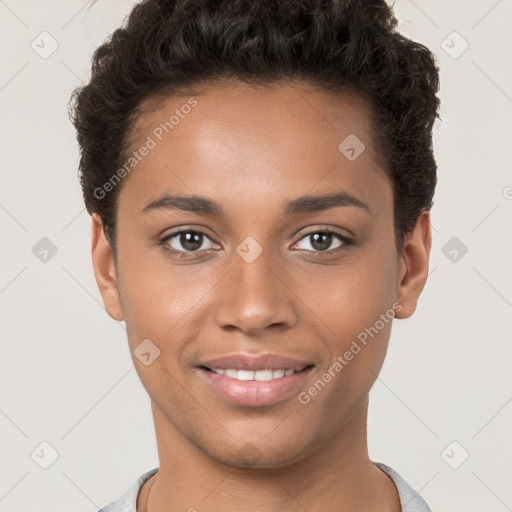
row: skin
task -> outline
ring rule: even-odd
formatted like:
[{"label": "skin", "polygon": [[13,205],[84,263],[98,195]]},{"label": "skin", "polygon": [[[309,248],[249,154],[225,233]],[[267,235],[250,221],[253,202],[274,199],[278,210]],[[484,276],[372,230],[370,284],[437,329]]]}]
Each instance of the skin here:
[{"label": "skin", "polygon": [[[198,360],[234,353],[283,355],[308,360],[315,366],[297,392],[308,390],[362,332],[398,303],[397,319],[411,317],[427,278],[431,239],[429,213],[424,210],[398,253],[395,246],[392,189],[370,137],[371,109],[363,100],[349,93],[335,96],[311,90],[306,84],[281,84],[265,89],[237,83],[218,83],[194,96],[199,103],[138,165],[124,181],[118,197],[116,262],[97,214],[92,215],[92,256],[96,280],[109,316],[125,321],[134,365],[151,399],[160,464],[158,473],[144,484],[137,502],[137,512],[210,511],[400,511],[399,497],[393,482],[369,459],[366,437],[368,394],[381,368],[388,345],[391,321],[306,405],[300,403],[296,395],[269,406],[249,408],[228,403],[207,384],[197,368]],[[342,206],[290,216],[283,215],[283,202],[302,196],[343,190],[366,204],[369,210],[355,206]],[[165,193],[203,196],[218,202],[224,211],[223,217],[174,209],[160,209],[142,214],[145,205]],[[155,127],[186,102],[187,97],[169,97],[142,113],[133,132],[139,147]],[[180,257],[167,253],[157,241],[181,227],[207,231],[199,250]],[[308,235],[320,232],[330,227],[355,241],[334,254],[341,241],[335,237],[323,252]],[[367,148],[353,163],[337,147],[349,134],[356,134]],[[146,367],[132,352],[147,337],[160,349],[160,356]],[[251,264],[237,255],[236,247],[250,235],[264,250]],[[188,252],[176,235],[171,247]]]}]

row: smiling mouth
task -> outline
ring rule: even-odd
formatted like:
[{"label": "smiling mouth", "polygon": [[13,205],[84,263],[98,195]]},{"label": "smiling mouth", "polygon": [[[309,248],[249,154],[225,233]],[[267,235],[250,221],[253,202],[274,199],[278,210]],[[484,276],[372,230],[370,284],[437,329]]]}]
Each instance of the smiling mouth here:
[{"label": "smiling mouth", "polygon": [[276,356],[265,356],[257,358],[250,358],[235,355],[210,361],[205,361],[197,367],[200,374],[209,387],[218,396],[235,406],[254,407],[270,406],[290,399],[300,390],[311,371],[314,371],[315,365],[288,358]]},{"label": "smiling mouth", "polygon": [[230,368],[209,368],[205,366],[201,366],[201,368],[210,372],[240,381],[256,381],[261,382],[274,380],[300,373],[313,367],[313,365],[308,365],[300,370],[290,369],[292,368],[272,369],[250,370]]}]

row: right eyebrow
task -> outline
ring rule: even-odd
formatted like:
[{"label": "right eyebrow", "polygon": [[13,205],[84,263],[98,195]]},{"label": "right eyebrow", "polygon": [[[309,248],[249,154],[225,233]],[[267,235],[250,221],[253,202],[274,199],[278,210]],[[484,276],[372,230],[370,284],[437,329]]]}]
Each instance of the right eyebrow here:
[{"label": "right eyebrow", "polygon": [[223,216],[223,211],[221,206],[217,203],[207,198],[200,196],[184,196],[173,194],[166,194],[153,200],[143,208],[142,212],[145,213],[160,209],[178,209],[191,212],[215,215],[221,217]]}]

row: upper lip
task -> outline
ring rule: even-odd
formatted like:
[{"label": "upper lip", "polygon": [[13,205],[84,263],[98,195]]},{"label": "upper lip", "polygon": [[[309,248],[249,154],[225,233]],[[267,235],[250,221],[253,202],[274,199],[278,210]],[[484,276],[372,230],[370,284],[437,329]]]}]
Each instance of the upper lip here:
[{"label": "upper lip", "polygon": [[249,370],[255,371],[268,369],[272,370],[285,369],[292,369],[295,371],[300,371],[307,367],[312,365],[310,362],[293,358],[272,354],[253,355],[241,354],[232,354],[202,361],[200,365],[212,369],[226,369]]}]

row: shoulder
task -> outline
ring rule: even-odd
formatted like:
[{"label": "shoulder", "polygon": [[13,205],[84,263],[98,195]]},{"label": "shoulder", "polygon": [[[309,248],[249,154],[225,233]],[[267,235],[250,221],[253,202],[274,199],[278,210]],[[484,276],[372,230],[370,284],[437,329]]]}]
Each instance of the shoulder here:
[{"label": "shoulder", "polygon": [[431,510],[427,504],[419,494],[411,488],[403,478],[392,468],[382,463],[378,463],[374,462],[374,464],[391,478],[397,488],[399,495],[402,508],[402,512],[431,512]]},{"label": "shoulder", "polygon": [[136,505],[138,494],[145,481],[158,471],[158,467],[152,469],[141,475],[125,493],[117,499],[99,510],[98,512],[136,512]]}]

